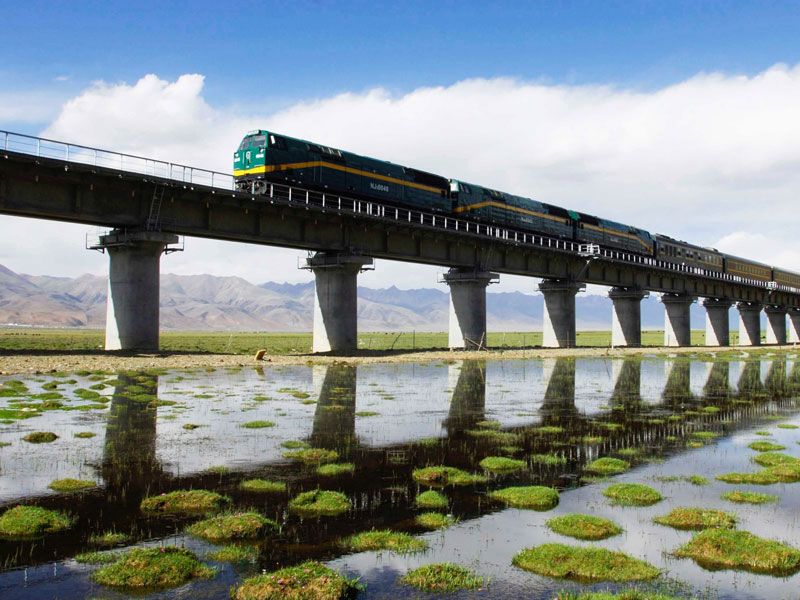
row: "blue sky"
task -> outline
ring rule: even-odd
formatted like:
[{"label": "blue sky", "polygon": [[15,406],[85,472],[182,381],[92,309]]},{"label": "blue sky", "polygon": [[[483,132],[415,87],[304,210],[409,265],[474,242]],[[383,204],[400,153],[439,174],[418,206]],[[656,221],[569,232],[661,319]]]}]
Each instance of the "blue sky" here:
[{"label": "blue sky", "polygon": [[[48,2],[4,2],[0,11],[0,128],[229,172],[232,152],[245,130],[262,127],[577,209],[730,252],[800,270],[794,214],[800,178],[800,4],[788,2],[395,2]],[[0,263],[23,273],[72,275],[105,272],[105,259],[82,251],[84,227],[0,217],[0,237],[17,236],[19,244],[0,244]],[[165,261],[165,270],[181,273],[235,274],[256,282],[266,279],[300,281],[309,275],[296,269],[297,252],[192,240],[188,251]],[[423,267],[393,265],[365,276],[369,285],[431,286],[437,278]],[[271,273],[265,273],[251,255],[269,251]],[[513,288],[531,290],[530,280],[520,280]]]}]

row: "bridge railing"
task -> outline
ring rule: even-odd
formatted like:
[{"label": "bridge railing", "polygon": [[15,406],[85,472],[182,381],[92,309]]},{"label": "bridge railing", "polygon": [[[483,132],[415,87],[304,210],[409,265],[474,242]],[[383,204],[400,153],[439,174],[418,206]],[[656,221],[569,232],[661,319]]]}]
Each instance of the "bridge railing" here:
[{"label": "bridge railing", "polygon": [[[580,255],[584,244],[478,222],[463,220],[441,214],[429,213],[319,192],[282,184],[270,183],[267,196],[251,195],[253,201],[265,201],[353,213],[363,217],[407,223],[418,227],[444,229],[517,245],[529,246]],[[0,131],[0,140],[3,150],[168,179],[185,184],[206,186],[227,191],[236,191],[233,175],[131,155],[4,131]],[[713,270],[674,263],[635,253],[600,247],[589,258],[640,265],[644,267],[697,276],[765,289],[800,293],[800,289]]]}]

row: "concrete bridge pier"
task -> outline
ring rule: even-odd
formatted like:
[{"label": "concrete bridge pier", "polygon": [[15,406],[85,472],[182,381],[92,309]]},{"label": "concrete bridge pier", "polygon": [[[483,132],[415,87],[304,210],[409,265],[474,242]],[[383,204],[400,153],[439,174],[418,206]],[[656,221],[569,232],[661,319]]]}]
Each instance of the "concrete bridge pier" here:
[{"label": "concrete bridge pier", "polygon": [[733,304],[731,300],[715,298],[706,298],[702,303],[706,310],[706,323],[705,346],[730,346],[730,339],[729,310]]},{"label": "concrete bridge pier", "polygon": [[569,280],[543,280],[538,286],[544,297],[543,347],[571,348],[576,346],[576,318],[575,297],[578,291],[584,289],[584,285]]},{"label": "concrete bridge pier", "polygon": [[486,301],[486,287],[491,283],[496,283],[499,279],[499,275],[495,273],[473,269],[463,269],[451,268],[443,277],[443,282],[449,286],[450,290],[449,317],[449,329],[448,344],[450,349],[483,349],[487,348]]},{"label": "concrete bridge pier", "polygon": [[766,344],[786,345],[787,337],[786,316],[787,312],[787,308],[782,306],[766,306],[765,311],[767,319]]},{"label": "concrete bridge pier", "polygon": [[691,305],[695,300],[693,297],[681,294],[665,294],[662,295],[661,300],[665,308],[665,332],[664,345],[668,347],[682,347],[691,345],[690,310]]},{"label": "concrete bridge pier", "polygon": [[178,236],[159,232],[138,231],[134,232],[115,230],[108,234],[101,236],[98,243],[90,248],[107,252],[109,256],[109,270],[105,340],[105,349],[146,352],[157,352],[159,348],[159,314],[160,260],[161,254],[168,250],[168,245],[178,243]]},{"label": "concrete bridge pier", "polygon": [[800,343],[800,308],[792,308],[788,310],[789,322],[787,341],[795,344]]},{"label": "concrete bridge pier", "polygon": [[622,346],[637,347],[641,346],[641,300],[649,295],[648,293],[636,288],[629,288],[613,287],[608,294],[613,303],[612,312],[612,330],[611,347],[617,347]]},{"label": "concrete bridge pier", "polygon": [[320,252],[307,259],[304,267],[314,273],[315,279],[314,313],[312,347],[312,353],[330,352],[337,353],[349,353],[357,350],[357,275],[367,267],[373,264],[372,258],[362,256]]},{"label": "concrete bridge pier", "polygon": [[758,346],[761,344],[760,333],[760,315],[762,307],[760,303],[754,302],[738,302],[736,306],[739,313],[739,339],[738,344],[741,346]]}]

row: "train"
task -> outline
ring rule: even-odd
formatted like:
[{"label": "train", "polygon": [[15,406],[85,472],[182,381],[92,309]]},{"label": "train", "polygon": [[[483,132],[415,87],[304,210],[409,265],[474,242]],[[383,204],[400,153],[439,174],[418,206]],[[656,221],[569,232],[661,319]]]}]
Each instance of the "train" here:
[{"label": "train", "polygon": [[411,209],[452,216],[534,234],[553,237],[654,258],[686,269],[725,273],[742,280],[800,289],[800,275],[786,270],[719,252],[715,249],[698,246],[660,234],[653,234],[643,229],[482,186],[264,130],[256,130],[246,133],[233,157],[233,173],[236,189],[257,195],[266,193],[269,183],[279,183]]}]

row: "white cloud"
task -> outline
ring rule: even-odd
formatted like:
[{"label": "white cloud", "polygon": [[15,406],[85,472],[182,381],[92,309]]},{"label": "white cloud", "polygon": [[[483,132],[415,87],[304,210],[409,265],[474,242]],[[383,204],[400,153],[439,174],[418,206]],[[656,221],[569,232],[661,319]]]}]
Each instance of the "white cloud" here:
[{"label": "white cloud", "polygon": [[[50,137],[229,172],[232,152],[245,130],[263,127],[570,207],[800,270],[800,253],[789,250],[799,221],[795,212],[800,179],[800,66],[777,65],[752,77],[704,73],[682,82],[649,92],[604,86],[549,85],[508,79],[472,79],[447,87],[422,88],[399,96],[380,89],[309,100],[272,112],[212,106],[202,96],[203,76],[186,74],[171,83],[149,74],[133,84],[97,82],[62,106],[60,113],[43,133]],[[308,278],[296,269],[297,252],[191,240],[184,255],[165,258],[165,271],[236,273],[251,280]],[[364,283],[412,287],[433,284],[436,270],[382,262]],[[88,262],[78,250],[64,265],[41,253],[41,271],[71,271]],[[506,278],[499,288],[533,289],[536,282]],[[23,256],[5,255],[12,269]]]}]

